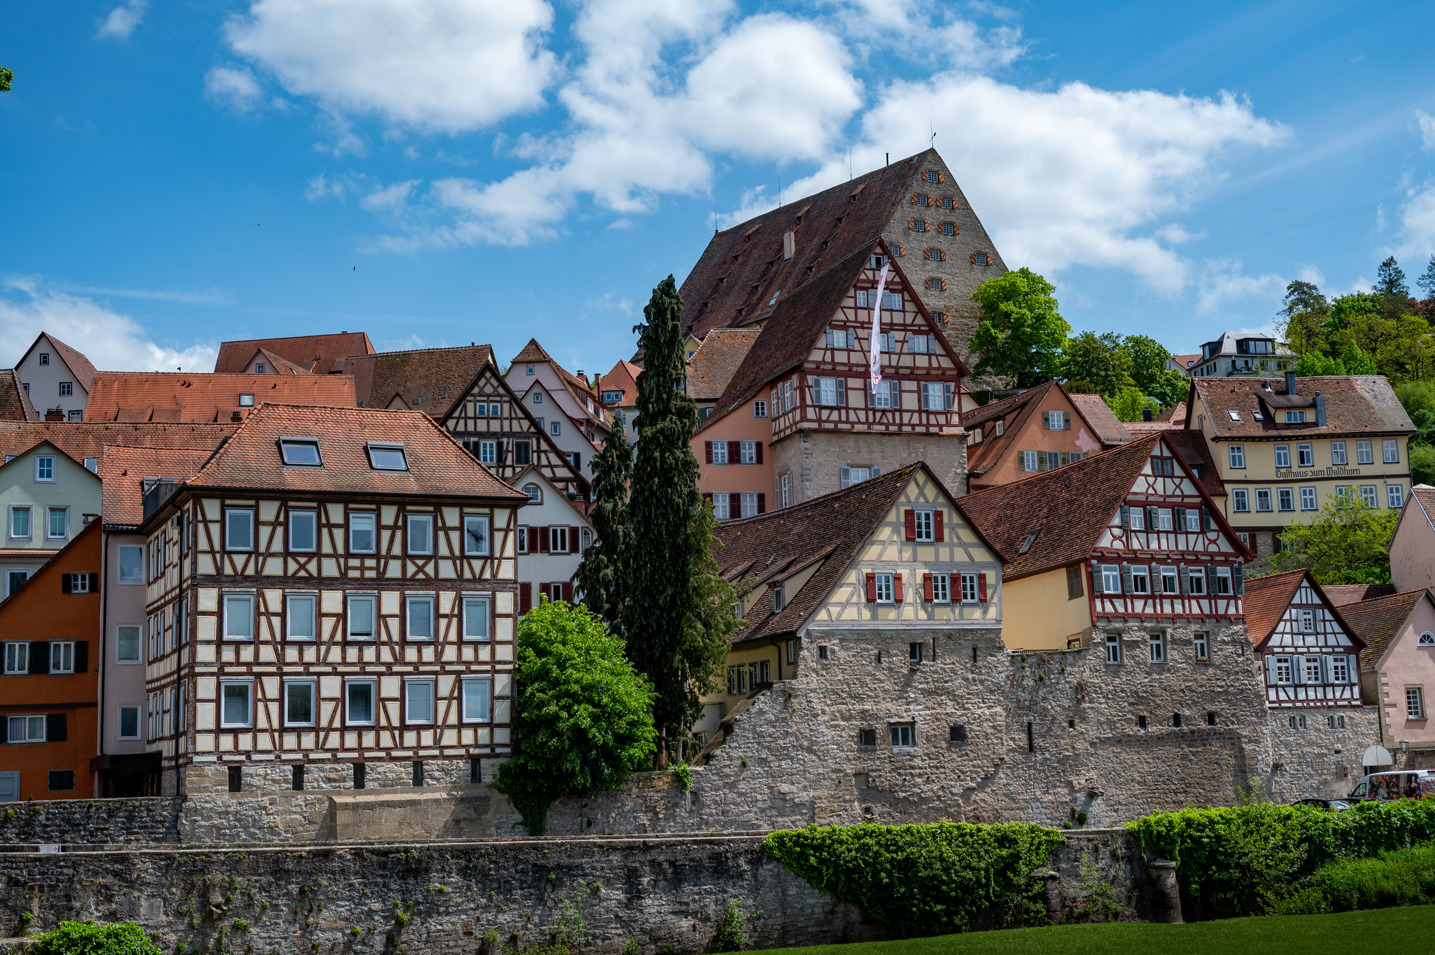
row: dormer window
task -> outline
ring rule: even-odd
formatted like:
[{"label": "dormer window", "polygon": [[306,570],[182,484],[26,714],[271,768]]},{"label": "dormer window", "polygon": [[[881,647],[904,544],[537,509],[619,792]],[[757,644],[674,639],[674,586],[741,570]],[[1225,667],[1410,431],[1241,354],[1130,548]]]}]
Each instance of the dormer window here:
[{"label": "dormer window", "polygon": [[1298,423],[1305,423],[1306,419],[1306,410],[1287,410],[1285,413],[1285,421],[1287,424]]},{"label": "dormer window", "polygon": [[251,393],[240,393],[238,403],[240,408],[252,408],[255,404],[255,396]]},{"label": "dormer window", "polygon": [[260,362],[255,364],[255,372],[258,374],[264,374],[267,372],[266,363]]},{"label": "dormer window", "polygon": [[768,302],[769,306],[774,306],[777,302],[781,294],[781,290],[776,291]]},{"label": "dormer window", "polygon": [[281,438],[279,442],[283,461],[286,466],[309,467],[322,467],[323,463],[317,439],[309,438]]},{"label": "dormer window", "polygon": [[1023,555],[1029,552],[1036,541],[1040,533],[1040,528],[1029,534],[1023,541],[1018,550],[1019,555]]},{"label": "dormer window", "polygon": [[400,444],[385,444],[369,442],[366,446],[371,466],[374,470],[399,471],[408,471],[408,466],[404,446]]}]

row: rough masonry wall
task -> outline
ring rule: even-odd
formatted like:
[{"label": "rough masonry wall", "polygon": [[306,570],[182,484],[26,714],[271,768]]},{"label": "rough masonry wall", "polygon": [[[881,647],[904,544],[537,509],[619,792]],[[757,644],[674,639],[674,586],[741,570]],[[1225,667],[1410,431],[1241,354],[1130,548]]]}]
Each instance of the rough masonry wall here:
[{"label": "rough masonry wall", "polygon": [[886,473],[923,460],[953,496],[959,497],[967,492],[965,432],[959,430],[949,434],[924,434],[806,431],[793,434],[773,443],[774,474],[780,475],[790,471],[793,476],[794,504],[840,490],[840,470],[842,466],[880,467]]},{"label": "rough masonry wall", "polygon": [[183,808],[181,800],[163,797],[89,800],[50,800],[22,803],[0,804],[0,845],[68,844],[73,845],[157,844],[178,841],[178,831]]}]

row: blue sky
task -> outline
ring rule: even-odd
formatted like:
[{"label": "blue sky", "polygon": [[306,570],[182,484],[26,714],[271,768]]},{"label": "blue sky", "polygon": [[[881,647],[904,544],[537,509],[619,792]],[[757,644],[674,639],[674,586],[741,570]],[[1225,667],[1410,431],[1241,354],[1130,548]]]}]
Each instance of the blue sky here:
[{"label": "blue sky", "polygon": [[1397,254],[1413,282],[1435,249],[1435,95],[1428,39],[1435,31],[1435,4],[1311,2],[1170,4],[966,3],[931,0],[827,0],[779,5],[673,0],[186,0],[51,4],[0,0],[0,63],[16,73],[13,93],[0,94],[0,365],[12,364],[41,327],[85,350],[100,368],[209,369],[221,339],[365,329],[381,349],[491,341],[505,360],[535,334],[568,367],[602,371],[632,351],[632,328],[653,285],[671,271],[681,281],[715,227],[845,178],[850,161],[858,172],[925,147],[931,134],[1010,266],[1029,265],[1053,279],[1073,328],[1151,334],[1179,353],[1232,328],[1268,328],[1287,280],[1311,277],[1330,293],[1368,286],[1382,257]]}]

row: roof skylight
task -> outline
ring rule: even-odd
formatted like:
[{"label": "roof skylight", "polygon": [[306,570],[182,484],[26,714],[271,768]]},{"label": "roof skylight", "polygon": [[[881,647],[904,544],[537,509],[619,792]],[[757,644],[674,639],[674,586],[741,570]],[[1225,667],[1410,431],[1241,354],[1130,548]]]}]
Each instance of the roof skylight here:
[{"label": "roof skylight", "polygon": [[311,467],[323,467],[323,462],[317,438],[308,438],[282,437],[278,440],[283,461],[286,466]]},{"label": "roof skylight", "polygon": [[408,471],[408,466],[404,446],[400,444],[387,444],[370,442],[366,446],[371,466],[374,470],[399,471]]}]

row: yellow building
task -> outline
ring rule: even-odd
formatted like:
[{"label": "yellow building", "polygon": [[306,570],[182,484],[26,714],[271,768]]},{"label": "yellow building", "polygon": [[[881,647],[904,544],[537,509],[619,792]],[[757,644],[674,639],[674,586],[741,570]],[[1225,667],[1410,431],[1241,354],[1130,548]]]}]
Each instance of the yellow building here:
[{"label": "yellow building", "polygon": [[[722,574],[738,588],[745,626],[733,635],[726,690],[704,698],[705,717],[694,729],[701,739],[717,729],[723,717],[756,692],[794,676],[800,643],[811,627],[819,629],[825,642],[861,637],[864,632],[910,630],[909,663],[930,660],[940,634],[970,629],[997,630],[1001,627],[1001,558],[967,519],[958,504],[924,464],[919,463],[782,510],[723,524],[717,530],[723,546],[717,553]],[[829,647],[817,646],[817,659],[825,658]]]},{"label": "yellow building", "polygon": [[1287,372],[1284,378],[1194,378],[1186,428],[1200,431],[1208,441],[1220,477],[1227,490],[1224,506],[1226,519],[1261,560],[1268,557],[1278,545],[1280,533],[1290,524],[1311,522],[1322,506],[1341,493],[1361,498],[1369,508],[1400,510],[1411,488],[1408,442],[1416,430],[1383,376],[1336,376],[1301,378]]}]

